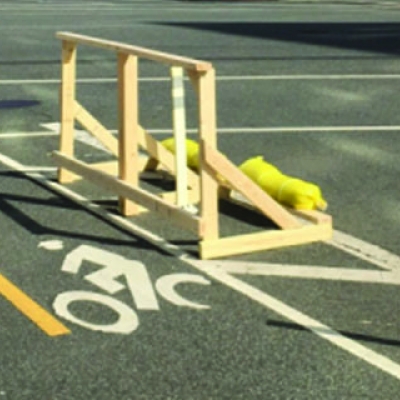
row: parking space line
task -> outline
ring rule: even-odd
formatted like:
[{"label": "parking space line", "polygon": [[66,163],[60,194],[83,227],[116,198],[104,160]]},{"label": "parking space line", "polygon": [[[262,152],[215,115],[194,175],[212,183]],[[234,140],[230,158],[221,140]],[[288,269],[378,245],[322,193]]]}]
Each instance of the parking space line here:
[{"label": "parking space line", "polygon": [[[266,75],[223,75],[215,77],[217,81],[259,81],[282,80],[396,80],[400,79],[400,74],[268,74]],[[6,79],[0,80],[0,85],[42,84],[56,84],[60,83],[60,79]],[[118,79],[111,77],[96,77],[92,78],[81,78],[77,79],[77,83],[109,83],[116,82]],[[143,77],[139,78],[139,81],[144,82],[169,82],[171,78],[159,76],[152,77]]]},{"label": "parking space line", "polygon": [[8,300],[20,311],[33,322],[49,336],[59,336],[71,333],[69,329],[62,324],[59,320],[54,317],[37,303],[33,300],[20,289],[7,279],[0,273],[0,295],[2,295]]},{"label": "parking space line", "polygon": [[10,132],[0,133],[0,139],[12,139],[23,138],[40,137],[57,136],[59,132],[52,132],[45,131],[41,132]]}]

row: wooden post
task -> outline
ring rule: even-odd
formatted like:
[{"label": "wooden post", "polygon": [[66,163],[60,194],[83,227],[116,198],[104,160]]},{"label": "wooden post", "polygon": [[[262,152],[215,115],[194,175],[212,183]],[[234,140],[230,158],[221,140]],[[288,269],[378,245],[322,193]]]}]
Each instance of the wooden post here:
[{"label": "wooden post", "polygon": [[172,100],[173,130],[174,137],[175,151],[176,185],[176,192],[177,206],[182,207],[187,206],[188,202],[187,189],[188,185],[187,170],[186,130],[185,102],[184,95],[183,68],[179,67],[171,67],[170,72],[171,72],[172,90],[171,88]]},{"label": "wooden post", "polygon": [[[68,41],[62,41],[62,66],[61,75],[60,98],[60,119],[61,123],[60,138],[60,151],[65,154],[72,157],[74,153],[74,128],[75,106],[76,68],[76,55],[77,51],[76,44]],[[74,179],[73,175],[67,170],[59,167],[58,174],[58,181],[61,183],[66,183],[70,182]]]},{"label": "wooden post", "polygon": [[[202,239],[207,240],[217,239],[219,235],[218,206],[218,184],[213,177],[213,173],[205,162],[202,148],[200,148],[200,182],[201,204],[201,231],[199,235]],[[215,81],[215,70],[211,69],[205,72],[198,73],[197,80],[199,120],[199,135],[200,141],[203,140],[212,148],[216,148],[216,104]]]},{"label": "wooden post", "polygon": [[[138,187],[139,179],[138,140],[138,81],[137,77],[138,71],[138,64],[137,57],[123,53],[118,53],[118,99],[119,121],[119,178],[134,187]],[[140,211],[138,205],[124,197],[120,197],[119,202],[120,211],[124,216],[137,214]]]}]

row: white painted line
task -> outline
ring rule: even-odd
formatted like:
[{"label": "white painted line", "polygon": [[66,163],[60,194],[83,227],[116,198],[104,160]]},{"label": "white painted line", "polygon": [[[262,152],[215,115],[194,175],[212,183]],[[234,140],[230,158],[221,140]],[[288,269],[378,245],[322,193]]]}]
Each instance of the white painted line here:
[{"label": "white painted line", "polygon": [[253,75],[225,76],[221,76],[217,77],[217,80],[222,81],[258,81],[281,80],[395,80],[400,79],[400,74],[285,74],[278,74],[276,75]]},{"label": "white painted line", "polygon": [[[258,262],[236,261],[209,261],[210,268],[215,268],[223,271],[227,273],[238,274],[268,276],[274,276],[288,278],[313,279],[324,280],[369,283],[400,285],[400,274],[397,272],[387,272],[372,270],[366,270],[335,267],[319,266],[297,265],[277,264]],[[205,267],[208,262],[204,262]]]},{"label": "white painted line", "polygon": [[[226,134],[255,133],[259,134],[268,133],[288,133],[321,132],[343,132],[347,133],[352,132],[391,132],[400,130],[400,125],[379,125],[375,126],[314,126],[292,127],[218,127],[218,134]],[[173,133],[171,129],[148,129],[148,133],[165,134]],[[193,128],[188,128],[187,133],[197,133],[197,129]],[[115,130],[111,130],[110,132],[115,132]]]},{"label": "white painted line", "polygon": [[[217,76],[216,80],[221,82],[228,81],[254,81],[299,80],[396,80],[400,79],[400,74],[289,74],[285,75],[235,75]],[[0,85],[45,84],[56,84],[60,83],[60,79],[4,79],[0,81]],[[77,83],[112,83],[117,81],[117,79],[112,77],[99,77],[95,78],[81,78],[77,79]],[[143,77],[139,78],[139,81],[144,82],[168,82],[171,80],[167,77],[155,77]]]},{"label": "white painted line", "polygon": [[358,258],[366,261],[386,270],[393,271],[400,271],[400,257],[376,245],[367,242],[340,231],[334,230],[332,239],[326,242],[328,244],[341,250]]},{"label": "white painted line", "polygon": [[0,139],[15,139],[20,138],[39,137],[56,136],[59,134],[55,132],[49,132],[45,131],[43,132],[12,132],[0,133]]},{"label": "white painted line", "polygon": [[[37,85],[46,84],[59,84],[61,79],[11,79],[9,80],[0,80],[0,85],[20,85],[33,84]],[[81,78],[76,80],[77,83],[112,83],[117,82],[117,78],[109,78],[103,77],[105,78]],[[139,81],[146,82],[166,82],[170,80],[168,78],[160,77],[145,77],[139,79]]]},{"label": "white painted line", "polygon": [[376,126],[321,126],[287,127],[252,127],[218,128],[218,133],[291,133],[314,132],[371,132],[378,131],[382,132],[389,131],[397,131],[400,129],[400,125],[378,125]]},{"label": "white painted line", "polygon": [[24,172],[53,172],[57,171],[57,167],[36,166],[35,166],[24,166],[23,171]]},{"label": "white painted line", "polygon": [[[377,126],[328,126],[291,127],[222,127],[218,128],[218,134],[253,134],[306,133],[324,133],[349,133],[372,132],[395,132],[400,131],[400,125],[381,125]],[[38,137],[57,136],[59,135],[59,130],[54,130],[51,132],[10,132],[0,133],[0,140],[5,139],[32,138]],[[152,134],[171,134],[173,133],[172,129],[153,128],[155,129],[146,129],[146,131]],[[83,135],[87,140],[91,139],[94,144],[94,139],[90,134],[83,130],[80,130],[78,136],[78,140],[83,139]],[[197,134],[198,130],[195,128],[190,128],[186,130],[188,134]],[[118,134],[118,129],[108,129],[111,134]]]},{"label": "white painted line", "polygon": [[[323,126],[317,127],[313,126],[303,127],[234,127],[222,127],[218,128],[218,133],[221,134],[262,133],[291,133],[314,132],[377,132],[375,131],[384,132],[400,131],[400,125],[393,125],[384,126],[380,125],[378,126]],[[60,132],[60,122],[53,122],[40,125],[55,132]],[[147,129],[148,132],[154,134],[173,134],[173,129]],[[185,130],[188,133],[194,134],[199,131],[195,128],[190,128]],[[115,134],[119,131],[115,129],[109,129],[111,133]],[[78,131],[82,133],[86,131]]]}]

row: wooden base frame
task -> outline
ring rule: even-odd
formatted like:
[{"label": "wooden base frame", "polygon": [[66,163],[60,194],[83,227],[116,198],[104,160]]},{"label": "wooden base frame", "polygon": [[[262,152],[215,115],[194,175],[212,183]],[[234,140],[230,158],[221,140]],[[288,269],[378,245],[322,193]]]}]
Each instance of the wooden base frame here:
[{"label": "wooden base frame", "polygon": [[[127,217],[140,213],[141,207],[157,213],[183,228],[195,233],[199,238],[199,258],[206,259],[326,240],[332,236],[332,217],[321,212],[288,210],[279,204],[254,183],[216,149],[215,72],[210,63],[116,42],[65,32],[56,34],[62,41],[62,77],[60,103],[61,121],[60,150],[53,152],[53,159],[59,167],[58,179],[60,183],[68,183],[80,177],[103,187],[119,197],[120,212]],[[182,167],[182,153],[176,157],[140,126],[138,119],[138,58],[143,58],[165,64],[170,67],[175,94],[174,107],[182,107],[173,111],[175,138],[179,138],[180,150],[185,139],[185,124],[178,118],[183,118],[182,105],[182,75],[179,69],[186,72],[197,93],[198,103],[199,167],[197,172]],[[117,52],[119,131],[118,140],[75,99],[76,48],[78,44],[94,46]],[[220,197],[237,202],[230,194],[239,193],[242,197],[239,203],[246,207],[252,207],[276,224],[276,230],[220,238],[219,232],[218,201]],[[92,164],[85,163],[74,158],[74,125],[76,121],[107,148],[114,157],[114,161]],[[166,171],[176,179],[176,192],[158,195],[140,188],[140,174],[149,170]],[[187,205],[196,204],[199,210],[197,215]],[[146,157],[139,153],[139,149],[146,152]]]}]

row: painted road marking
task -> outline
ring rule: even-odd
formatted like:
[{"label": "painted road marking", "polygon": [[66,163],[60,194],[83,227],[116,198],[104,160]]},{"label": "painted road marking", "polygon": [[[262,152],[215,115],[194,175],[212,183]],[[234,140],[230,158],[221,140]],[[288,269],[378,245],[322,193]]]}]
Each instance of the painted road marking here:
[{"label": "painted road marking", "polygon": [[[130,291],[135,305],[138,310],[145,310],[160,311],[158,300],[150,277],[144,264],[139,261],[128,259],[117,254],[97,247],[86,245],[80,245],[65,256],[61,269],[64,272],[75,274],[81,269],[84,260],[103,267],[93,272],[86,274],[83,278],[109,294],[108,295],[87,291],[68,291],[58,294],[53,303],[53,307],[57,315],[75,324],[91,330],[117,334],[130,334],[139,327],[139,317],[133,308],[111,296],[126,288]],[[175,287],[180,284],[194,283],[208,286],[211,282],[202,276],[185,273],[175,273],[163,276],[157,279],[154,285],[157,291],[164,299],[177,306],[200,310],[209,309],[208,305],[196,303],[182,296],[176,291]],[[98,303],[110,309],[118,315],[118,319],[110,324],[94,323],[75,316],[68,307],[72,302]]]},{"label": "painted road marking", "polygon": [[340,231],[334,230],[332,239],[326,242],[330,245],[339,249],[358,258],[368,262],[386,270],[395,271],[400,271],[400,257],[376,245],[367,242]]},{"label": "painted road marking", "polygon": [[[127,286],[138,309],[149,310],[159,310],[159,305],[148,273],[143,263],[133,260],[127,259],[112,252],[87,245],[80,245],[65,257],[61,270],[73,274],[77,274],[82,265],[83,261],[88,261],[104,267],[86,275],[84,279],[110,294],[115,294],[122,290]],[[126,285],[119,282],[122,276]]]},{"label": "painted road marking", "polygon": [[213,261],[209,262],[211,267],[232,274],[258,275],[265,276],[275,276],[293,278],[343,281],[352,282],[400,285],[400,272],[387,272],[372,270],[368,270],[319,266],[279,264],[257,262],[235,261],[225,261]]},{"label": "painted road marking", "polygon": [[248,297],[271,310],[272,310],[299,325],[311,331],[320,337],[383,371],[400,380],[400,364],[395,363],[394,361],[372,350],[345,336],[328,326],[287,305],[281,301],[225,272],[212,267],[208,261],[191,260],[186,261],[213,278]]},{"label": "painted road marking", "polygon": [[[53,304],[53,308],[58,315],[75,324],[94,331],[100,331],[104,333],[115,333],[129,335],[139,327],[139,319],[133,309],[124,303],[110,296],[88,291],[68,291],[62,293],[57,296]],[[113,310],[118,315],[118,319],[110,324],[97,324],[89,322],[81,318],[75,316],[70,310],[68,306],[74,302],[82,302],[82,301],[100,304]]]},{"label": "painted road marking", "polygon": [[51,132],[45,132],[43,131],[39,132],[35,132],[31,131],[33,132],[10,132],[0,133],[0,139],[16,139],[21,138],[38,137],[57,136],[58,134],[59,133]]},{"label": "painted road marking", "polygon": [[[233,75],[217,76],[216,81],[226,82],[235,81],[257,81],[298,80],[396,80],[400,79],[400,74],[285,74],[280,74],[274,75]],[[0,85],[28,85],[32,84],[36,85],[59,84],[62,80],[55,78],[53,79],[4,79],[0,80]],[[96,78],[79,78],[75,81],[78,83],[87,83],[91,84],[98,83],[112,83],[117,82],[117,78],[111,77],[98,77]],[[170,82],[170,77],[155,76],[153,77],[142,77],[138,79],[141,82]]]},{"label": "painted road marking", "polygon": [[[396,132],[400,130],[400,125],[379,125],[375,126],[318,126],[288,127],[219,127],[217,132],[220,134],[230,134],[255,133],[259,134],[268,133],[283,133],[326,132],[343,132],[347,133],[368,132]],[[109,152],[93,135],[84,130],[75,130],[75,135],[76,139],[87,144],[102,150]],[[50,123],[43,123],[41,126],[52,131],[54,135],[58,135],[60,131],[61,125],[59,122],[52,122]],[[172,134],[174,130],[170,129],[145,129],[152,134]],[[197,128],[189,128],[185,131],[190,134],[199,132]],[[118,130],[114,129],[110,129],[109,132],[113,134],[117,134]],[[4,136],[0,133],[0,139]],[[26,136],[30,136],[28,132]],[[10,133],[9,137],[12,137]]]},{"label": "painted road marking", "polygon": [[59,321],[37,303],[11,282],[2,275],[0,273],[0,293],[28,318],[47,334],[50,336],[59,336],[71,333],[72,332]]},{"label": "painted road marking", "polygon": [[[213,268],[206,262],[195,259],[177,246],[170,243],[162,237],[120,216],[109,213],[99,205],[93,204],[86,198],[63,186],[49,180],[37,173],[26,173],[29,177],[38,181],[86,209],[104,218],[129,232],[139,236],[183,262],[189,264],[199,271],[228,287],[244,295],[265,307],[270,309],[301,326],[313,332],[321,338],[350,353],[373,366],[400,380],[400,364],[344,336],[330,327],[312,318],[289,306],[275,298],[223,271]],[[23,172],[24,166],[16,161],[0,153],[0,162],[9,167]],[[364,248],[380,250],[379,247],[356,239],[353,244],[362,243]],[[385,253],[394,257],[397,256],[382,249]],[[351,251],[357,253],[357,249],[352,247]],[[371,253],[371,260],[376,259]],[[363,249],[358,252],[364,254]]]}]

